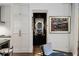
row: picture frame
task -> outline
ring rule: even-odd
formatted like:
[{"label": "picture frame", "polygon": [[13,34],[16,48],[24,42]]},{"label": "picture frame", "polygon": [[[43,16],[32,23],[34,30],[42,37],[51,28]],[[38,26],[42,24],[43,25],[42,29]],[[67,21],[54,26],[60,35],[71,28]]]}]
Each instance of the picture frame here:
[{"label": "picture frame", "polygon": [[70,33],[70,16],[51,16],[49,17],[50,23],[50,33]]}]

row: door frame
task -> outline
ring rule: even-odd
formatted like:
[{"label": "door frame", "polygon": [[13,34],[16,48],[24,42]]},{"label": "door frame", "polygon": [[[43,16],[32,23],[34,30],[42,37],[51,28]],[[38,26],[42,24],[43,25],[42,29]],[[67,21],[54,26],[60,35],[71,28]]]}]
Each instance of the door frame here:
[{"label": "door frame", "polygon": [[[46,13],[46,44],[47,42],[47,18],[48,10],[44,10],[38,9],[40,10],[36,9],[34,10],[32,10],[32,39],[33,37],[33,13]],[[33,40],[31,41],[33,42]],[[33,45],[33,43],[31,44]]]}]

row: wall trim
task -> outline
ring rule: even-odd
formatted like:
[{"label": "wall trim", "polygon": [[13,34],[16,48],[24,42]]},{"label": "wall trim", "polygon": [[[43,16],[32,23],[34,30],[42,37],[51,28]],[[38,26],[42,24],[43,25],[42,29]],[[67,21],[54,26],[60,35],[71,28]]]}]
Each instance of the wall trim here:
[{"label": "wall trim", "polygon": [[47,13],[49,11],[47,10],[36,9],[31,11],[34,13]]}]

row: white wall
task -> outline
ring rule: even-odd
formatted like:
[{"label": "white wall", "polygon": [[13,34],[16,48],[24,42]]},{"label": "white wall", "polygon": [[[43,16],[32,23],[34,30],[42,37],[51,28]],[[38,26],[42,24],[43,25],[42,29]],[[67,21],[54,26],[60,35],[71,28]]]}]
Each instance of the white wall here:
[{"label": "white wall", "polygon": [[78,4],[76,3],[77,4],[72,4],[72,19],[74,23],[72,24],[73,26],[72,30],[73,28],[73,32],[71,36],[72,38],[71,43],[72,41],[72,44],[71,46],[72,48],[71,47],[72,51],[73,55],[77,56],[78,52],[77,48],[78,50],[78,31],[79,33],[78,28],[78,24],[79,20],[78,22],[79,17],[77,16],[79,16],[78,13]]},{"label": "white wall", "polygon": [[1,6],[1,20],[5,22],[5,24],[0,23],[0,35],[8,35],[6,36],[10,35],[10,9],[9,5],[4,5],[6,6],[2,5]]},{"label": "white wall", "polygon": [[30,39],[29,37],[31,45],[30,48],[34,46],[32,46],[33,40],[32,36],[33,38],[32,33],[32,12],[33,14],[32,10],[47,10],[48,11],[47,14],[47,42],[51,42],[52,44],[52,49],[61,50],[62,51],[69,52],[70,50],[70,41],[71,37],[70,39],[70,34],[51,34],[49,31],[49,16],[71,16],[71,4],[54,4],[56,3],[52,4],[54,3],[48,4],[49,3],[45,4],[30,4],[30,14],[29,15],[30,19],[29,23],[30,21],[29,28],[30,32],[29,30],[30,37]]}]

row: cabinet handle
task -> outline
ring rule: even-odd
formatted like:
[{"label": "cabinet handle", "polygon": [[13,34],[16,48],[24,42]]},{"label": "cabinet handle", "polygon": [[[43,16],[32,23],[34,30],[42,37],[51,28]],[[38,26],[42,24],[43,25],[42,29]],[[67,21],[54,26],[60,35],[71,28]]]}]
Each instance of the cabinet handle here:
[{"label": "cabinet handle", "polygon": [[21,38],[21,30],[19,30],[19,35]]}]

